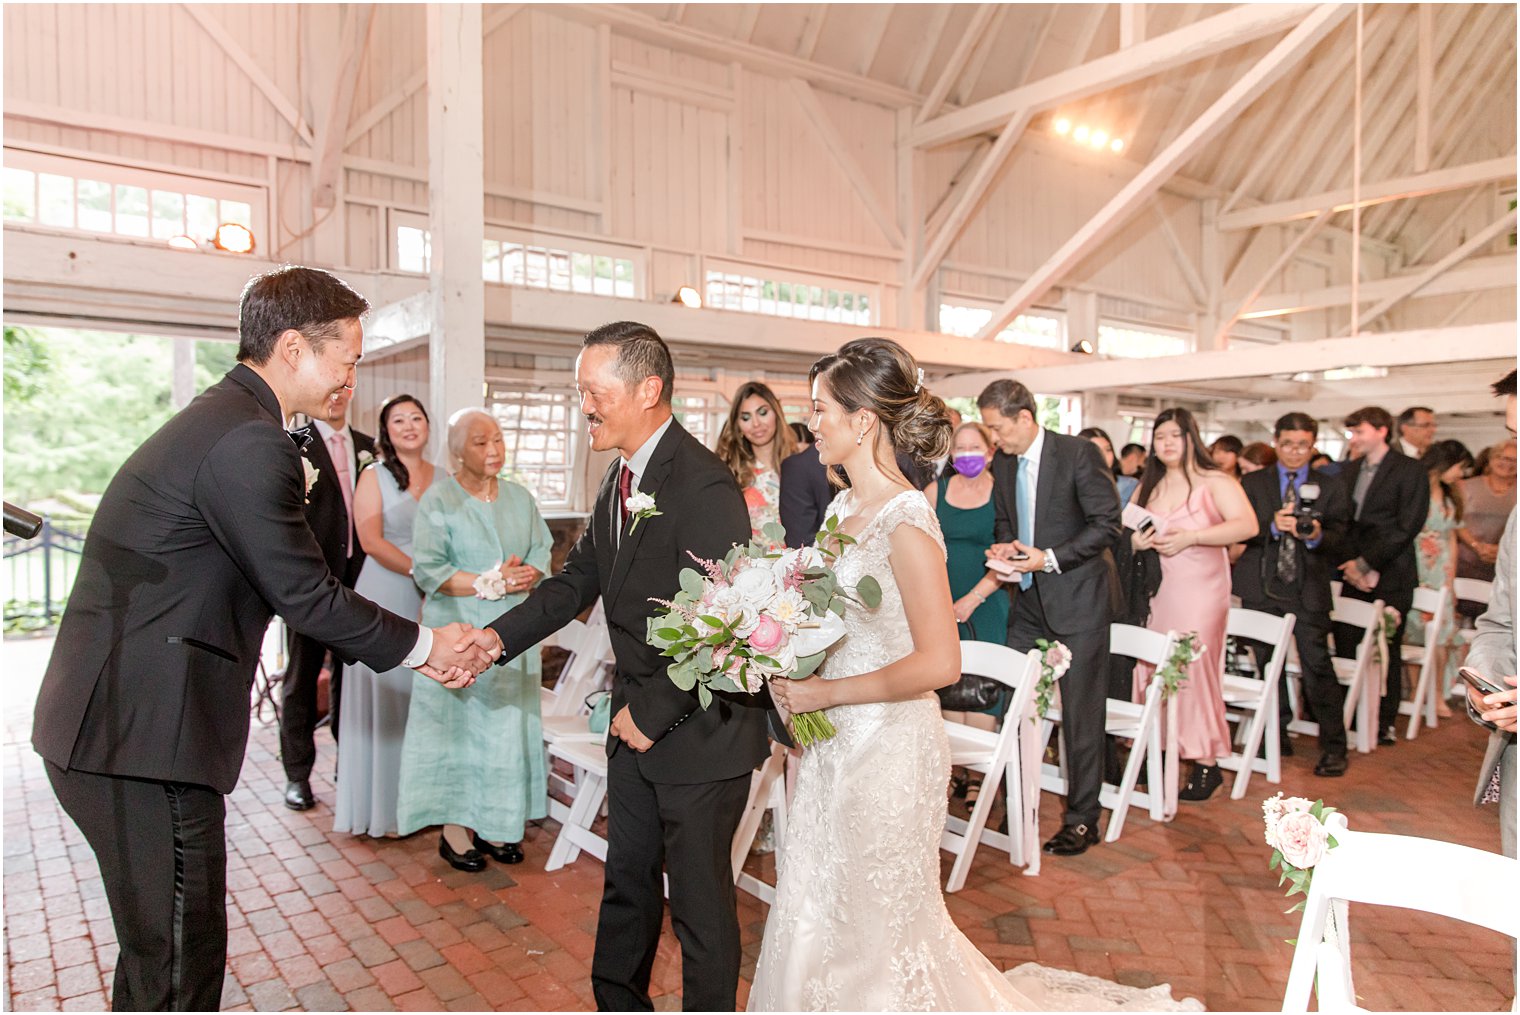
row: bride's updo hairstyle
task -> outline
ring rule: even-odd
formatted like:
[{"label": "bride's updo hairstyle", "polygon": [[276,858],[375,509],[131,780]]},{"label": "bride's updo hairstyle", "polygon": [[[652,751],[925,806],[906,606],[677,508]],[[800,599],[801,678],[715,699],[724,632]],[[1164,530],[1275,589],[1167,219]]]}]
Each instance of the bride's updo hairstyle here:
[{"label": "bride's updo hairstyle", "polygon": [[912,356],[893,340],[872,337],[849,341],[836,352],[816,360],[809,373],[810,383],[821,379],[831,395],[848,413],[868,409],[877,416],[895,450],[908,453],[922,466],[944,457],[951,447],[953,432],[945,403],[921,384],[921,372]]}]

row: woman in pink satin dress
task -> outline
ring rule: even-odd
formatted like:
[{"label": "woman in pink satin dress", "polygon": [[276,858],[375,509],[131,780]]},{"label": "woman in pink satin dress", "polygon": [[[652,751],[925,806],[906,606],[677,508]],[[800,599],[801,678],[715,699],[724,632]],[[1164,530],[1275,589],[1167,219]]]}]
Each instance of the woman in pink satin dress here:
[{"label": "woman in pink satin dress", "polygon": [[[1223,781],[1217,761],[1232,752],[1232,743],[1222,695],[1222,666],[1231,589],[1228,547],[1257,535],[1256,516],[1239,482],[1218,468],[1205,450],[1193,415],[1183,408],[1165,409],[1154,422],[1151,451],[1132,501],[1157,516],[1156,528],[1131,537],[1136,550],[1156,548],[1162,563],[1162,586],[1151,602],[1150,630],[1198,633],[1202,653],[1168,707],[1175,710],[1179,755],[1194,762],[1188,781],[1177,796],[1184,800],[1207,800]],[[1134,698],[1142,701],[1154,668],[1140,665],[1135,672]]]}]

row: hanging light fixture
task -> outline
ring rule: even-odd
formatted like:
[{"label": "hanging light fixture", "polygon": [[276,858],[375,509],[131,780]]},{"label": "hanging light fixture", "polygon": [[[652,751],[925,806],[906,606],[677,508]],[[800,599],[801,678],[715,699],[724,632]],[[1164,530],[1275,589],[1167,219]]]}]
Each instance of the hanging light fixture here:
[{"label": "hanging light fixture", "polygon": [[679,303],[691,309],[699,309],[704,305],[701,295],[697,289],[687,284],[679,288],[672,298],[671,303]]},{"label": "hanging light fixture", "polygon": [[251,253],[255,246],[255,238],[250,229],[238,223],[228,222],[218,226],[212,244],[218,249],[228,252],[242,254]]}]

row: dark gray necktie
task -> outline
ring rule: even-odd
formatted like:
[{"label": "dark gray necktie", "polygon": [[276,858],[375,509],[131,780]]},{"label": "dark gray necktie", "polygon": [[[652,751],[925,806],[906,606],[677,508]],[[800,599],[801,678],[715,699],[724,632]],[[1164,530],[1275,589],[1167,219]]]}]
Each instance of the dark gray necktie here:
[{"label": "dark gray necktie", "polygon": [[[1296,581],[1298,576],[1297,541],[1290,532],[1282,532],[1279,537],[1276,567],[1276,575],[1280,582],[1286,586],[1292,586]],[[1296,486],[1297,473],[1288,473],[1287,487],[1283,500],[1283,507],[1297,506]]]}]

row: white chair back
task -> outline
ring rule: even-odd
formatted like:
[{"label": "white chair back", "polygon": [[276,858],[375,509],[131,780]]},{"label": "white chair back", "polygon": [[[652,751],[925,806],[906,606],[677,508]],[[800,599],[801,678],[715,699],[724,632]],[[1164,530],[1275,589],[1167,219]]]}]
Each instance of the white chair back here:
[{"label": "white chair back", "polygon": [[[1520,906],[1516,906],[1512,888],[1520,875],[1520,861],[1463,845],[1416,837],[1352,831],[1343,814],[1335,813],[1326,822],[1331,835],[1337,842],[1315,867],[1294,952],[1282,1011],[1306,1012],[1317,969],[1324,961],[1323,945],[1334,907],[1335,929],[1332,947],[1341,960],[1320,983],[1319,1011],[1355,1007],[1350,970],[1350,932],[1345,923],[1345,903],[1372,904],[1426,912],[1491,929],[1515,939],[1520,936]],[[1331,986],[1339,993],[1329,997]]]},{"label": "white chair back", "polygon": [[1116,623],[1110,625],[1110,654],[1119,655],[1158,667],[1164,665],[1171,651],[1171,643],[1175,638],[1174,632],[1160,633],[1133,625]]},{"label": "white chair back", "polygon": [[[963,887],[978,845],[983,841],[1007,852],[1012,864],[1027,866],[1026,873],[1038,873],[1039,849],[1037,826],[1039,754],[1039,732],[1035,707],[1035,693],[1041,671],[1040,652],[1019,653],[1005,645],[976,641],[961,642],[961,673],[989,678],[1013,690],[1000,730],[990,731],[948,718],[944,720],[953,763],[984,774],[982,788],[967,820],[949,817],[940,847],[956,855],[945,890],[952,893]],[[1006,835],[985,828],[999,788],[1005,788],[1009,831]]]},{"label": "white chair back", "polygon": [[1491,601],[1492,583],[1478,579],[1458,577],[1453,580],[1453,592],[1455,600],[1477,603],[1486,605]]},{"label": "white chair back", "polygon": [[[1280,738],[1276,728],[1280,682],[1293,642],[1295,615],[1278,616],[1260,611],[1232,608],[1228,614],[1227,635],[1271,645],[1271,656],[1266,660],[1257,660],[1258,676],[1251,677],[1225,672],[1222,683],[1227,717],[1237,723],[1244,742],[1238,751],[1219,761],[1220,766],[1236,772],[1231,791],[1232,800],[1244,797],[1253,771],[1261,771],[1272,784],[1280,783]],[[1266,758],[1256,757],[1264,742]],[[1268,733],[1268,724],[1275,727]]]}]

